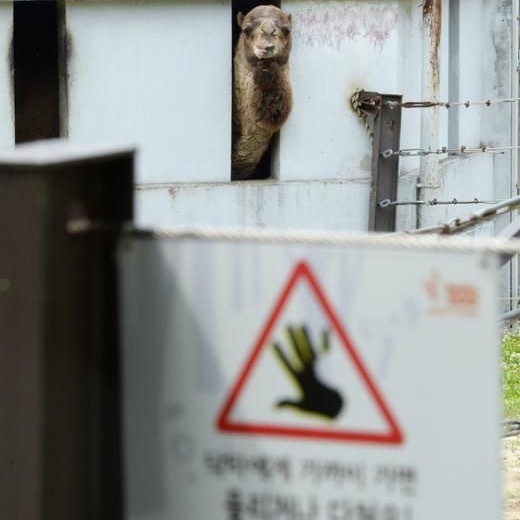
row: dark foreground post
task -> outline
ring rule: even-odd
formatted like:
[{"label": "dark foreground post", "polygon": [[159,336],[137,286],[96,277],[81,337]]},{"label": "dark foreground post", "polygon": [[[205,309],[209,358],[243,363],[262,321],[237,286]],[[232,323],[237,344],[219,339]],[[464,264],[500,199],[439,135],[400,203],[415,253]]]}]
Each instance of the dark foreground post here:
[{"label": "dark foreground post", "polygon": [[[117,291],[114,252],[118,228],[132,216],[133,151],[129,148],[77,147],[62,141],[50,141],[26,145],[0,155],[0,517],[6,520],[40,520],[121,519],[123,515],[121,448],[120,367],[118,340]],[[87,218],[104,224],[109,232],[72,236],[66,230],[67,222],[79,218]]]}]

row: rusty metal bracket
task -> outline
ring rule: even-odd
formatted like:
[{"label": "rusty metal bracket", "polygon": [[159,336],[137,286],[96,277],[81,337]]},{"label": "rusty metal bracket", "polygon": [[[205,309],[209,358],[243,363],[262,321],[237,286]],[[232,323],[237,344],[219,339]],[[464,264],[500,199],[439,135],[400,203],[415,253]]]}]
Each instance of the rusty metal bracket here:
[{"label": "rusty metal bracket", "polygon": [[400,150],[400,139],[402,103],[402,95],[379,94],[372,92],[363,92],[360,96],[359,105],[361,110],[373,118],[373,130],[369,219],[368,231],[395,232],[396,216],[396,205],[383,206],[380,202],[387,199],[392,201],[397,199],[397,192],[399,165],[399,155],[384,155],[384,150]]}]

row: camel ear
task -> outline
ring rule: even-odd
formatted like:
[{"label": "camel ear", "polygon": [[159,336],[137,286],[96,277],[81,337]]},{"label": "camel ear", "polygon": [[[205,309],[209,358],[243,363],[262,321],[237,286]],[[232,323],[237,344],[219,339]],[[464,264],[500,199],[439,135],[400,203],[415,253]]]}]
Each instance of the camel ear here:
[{"label": "camel ear", "polygon": [[244,16],[242,12],[238,12],[237,17],[237,22],[240,27],[242,26],[242,23],[244,19]]},{"label": "camel ear", "polygon": [[288,14],[287,17],[288,17],[288,21],[292,26],[292,14]]}]

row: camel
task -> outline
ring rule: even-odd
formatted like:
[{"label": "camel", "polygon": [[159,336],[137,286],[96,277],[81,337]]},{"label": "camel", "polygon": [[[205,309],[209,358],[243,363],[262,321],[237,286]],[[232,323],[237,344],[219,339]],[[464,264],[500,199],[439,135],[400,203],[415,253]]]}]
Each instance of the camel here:
[{"label": "camel", "polygon": [[262,5],[256,7],[244,16],[240,11],[237,16],[237,21],[241,31],[235,51],[234,62],[232,180],[242,180],[255,178],[255,170],[263,155],[267,149],[274,133],[280,129],[287,119],[292,107],[292,91],[290,81],[288,64],[292,41],[291,36],[292,22],[291,15],[285,13],[273,5]]}]

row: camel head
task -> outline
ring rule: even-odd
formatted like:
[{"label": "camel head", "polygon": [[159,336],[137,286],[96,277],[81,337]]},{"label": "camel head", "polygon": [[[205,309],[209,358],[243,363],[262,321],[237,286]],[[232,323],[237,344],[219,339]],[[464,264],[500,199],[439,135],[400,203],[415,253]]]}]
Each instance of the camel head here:
[{"label": "camel head", "polygon": [[241,32],[239,42],[245,54],[246,59],[251,63],[255,63],[261,60],[271,60],[276,61],[282,64],[287,63],[291,47],[291,34],[292,22],[291,15],[285,13],[275,6],[269,5],[262,5],[254,8],[245,16],[240,12],[237,17],[238,24],[241,28]]}]

